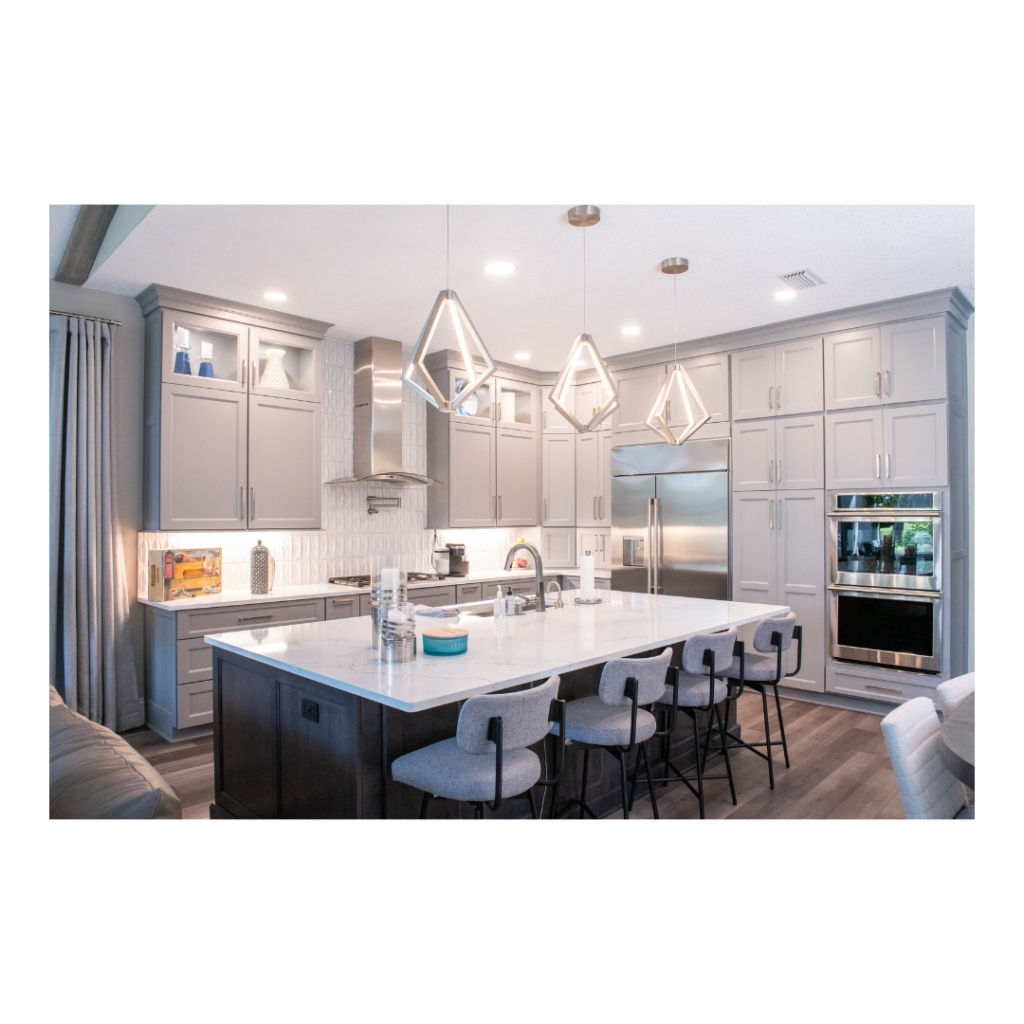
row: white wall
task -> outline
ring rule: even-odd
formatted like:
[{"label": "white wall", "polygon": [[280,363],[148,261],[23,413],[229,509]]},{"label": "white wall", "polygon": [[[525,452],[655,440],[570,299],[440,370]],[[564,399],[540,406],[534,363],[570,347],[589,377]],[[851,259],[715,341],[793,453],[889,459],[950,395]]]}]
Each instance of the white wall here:
[{"label": "white wall", "polygon": [[975,408],[974,391],[975,366],[974,343],[975,322],[979,314],[973,313],[967,331],[968,387],[968,398],[969,402],[967,456],[971,490],[968,511],[971,518],[971,534],[969,556],[971,563],[970,575],[971,583],[971,599],[970,610],[971,620],[968,641],[967,667],[969,672],[974,672],[974,612],[975,608],[974,585],[974,568],[977,561],[974,551],[974,412]]}]

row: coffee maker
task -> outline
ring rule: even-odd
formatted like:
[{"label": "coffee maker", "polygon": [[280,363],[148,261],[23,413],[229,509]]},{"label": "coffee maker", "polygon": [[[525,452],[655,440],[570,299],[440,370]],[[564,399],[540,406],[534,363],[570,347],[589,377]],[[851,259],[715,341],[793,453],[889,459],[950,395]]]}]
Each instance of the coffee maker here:
[{"label": "coffee maker", "polygon": [[451,543],[446,545],[449,555],[449,563],[447,576],[465,576],[469,574],[469,564],[466,554],[466,548],[464,544],[459,544]]}]

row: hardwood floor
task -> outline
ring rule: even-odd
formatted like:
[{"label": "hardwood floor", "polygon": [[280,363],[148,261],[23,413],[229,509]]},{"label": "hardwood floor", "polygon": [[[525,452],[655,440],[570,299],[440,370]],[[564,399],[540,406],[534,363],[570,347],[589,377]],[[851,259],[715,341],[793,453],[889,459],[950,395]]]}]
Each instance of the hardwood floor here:
[{"label": "hardwood floor", "polygon": [[[769,789],[767,763],[748,750],[730,752],[739,805],[732,806],[727,779],[710,781],[704,786],[707,818],[901,818],[905,816],[877,716],[785,699],[782,704],[792,768],[786,769],[780,746],[775,755],[776,790]],[[146,727],[123,736],[156,767],[181,798],[184,818],[207,818],[214,793],[212,736],[175,744],[167,743]],[[699,818],[698,801],[681,782],[656,791],[662,818]],[[760,740],[764,734],[760,695],[746,692],[739,700],[738,715],[744,737]],[[637,799],[632,816],[643,818],[653,817],[647,794]],[[773,737],[778,737],[778,723],[773,701],[769,701]],[[723,772],[720,756],[709,764],[709,772]],[[683,719],[676,728],[684,728],[688,720]]]}]

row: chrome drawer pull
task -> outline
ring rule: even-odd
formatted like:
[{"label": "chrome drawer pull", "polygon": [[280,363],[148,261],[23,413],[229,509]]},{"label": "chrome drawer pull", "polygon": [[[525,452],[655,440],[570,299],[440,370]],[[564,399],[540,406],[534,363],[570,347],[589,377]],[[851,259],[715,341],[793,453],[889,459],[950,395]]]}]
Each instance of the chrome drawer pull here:
[{"label": "chrome drawer pull", "polygon": [[351,598],[349,599],[334,599],[333,604],[336,607],[346,605],[352,605],[355,599]]},{"label": "chrome drawer pull", "polygon": [[863,685],[867,689],[899,694],[903,691],[898,688],[893,688],[868,684]]},{"label": "chrome drawer pull", "polygon": [[273,619],[273,613],[264,615],[245,617],[238,617],[238,623],[246,622],[263,621]]}]

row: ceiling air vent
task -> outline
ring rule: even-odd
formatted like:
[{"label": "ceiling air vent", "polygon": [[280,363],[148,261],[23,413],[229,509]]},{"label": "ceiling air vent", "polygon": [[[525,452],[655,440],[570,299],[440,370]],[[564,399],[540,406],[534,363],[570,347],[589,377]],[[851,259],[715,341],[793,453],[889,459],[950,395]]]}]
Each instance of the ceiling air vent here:
[{"label": "ceiling air vent", "polygon": [[780,275],[780,280],[794,289],[801,290],[812,288],[825,283],[823,279],[808,268],[800,271],[784,275]]}]

